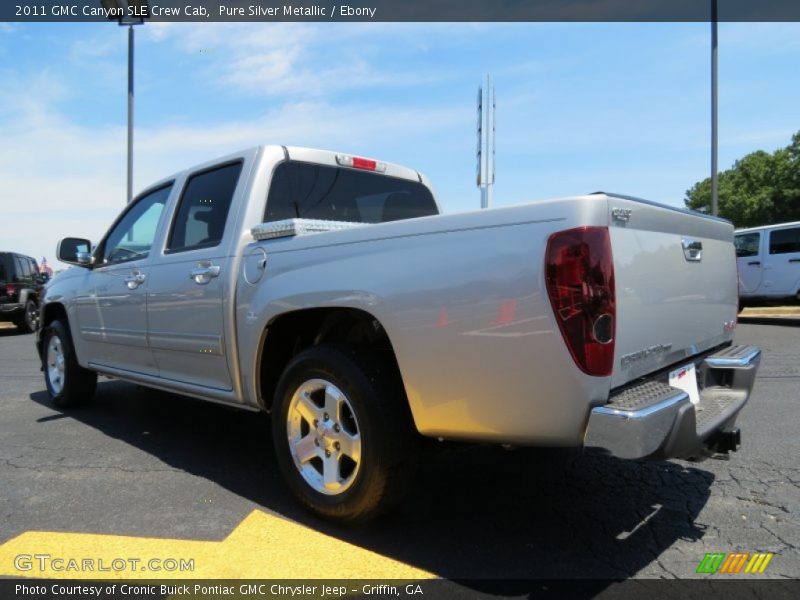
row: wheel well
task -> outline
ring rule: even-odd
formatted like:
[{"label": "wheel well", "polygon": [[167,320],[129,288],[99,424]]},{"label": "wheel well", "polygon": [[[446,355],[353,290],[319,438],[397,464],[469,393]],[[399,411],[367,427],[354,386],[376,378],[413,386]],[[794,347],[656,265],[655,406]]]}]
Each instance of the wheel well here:
[{"label": "wheel well", "polygon": [[[43,330],[46,327],[52,322],[58,319],[62,319],[66,323],[68,323],[68,318],[66,310],[63,305],[56,303],[50,303],[42,307],[39,317],[40,319],[39,328]],[[41,345],[43,341],[43,335],[37,335],[37,348],[41,359],[43,353],[43,349]]]},{"label": "wheel well", "polygon": [[278,316],[270,322],[266,328],[258,365],[260,400],[263,407],[270,411],[278,381],[286,366],[296,354],[309,347],[323,344],[342,343],[358,346],[365,346],[387,351],[398,373],[399,369],[391,343],[381,323],[373,316],[365,311],[347,308],[317,308],[295,311]]},{"label": "wheel well", "polygon": [[68,322],[68,318],[66,310],[63,305],[56,303],[49,303],[44,306],[40,316],[41,322],[41,327],[43,328],[53,321],[58,319],[62,319],[66,322]]}]

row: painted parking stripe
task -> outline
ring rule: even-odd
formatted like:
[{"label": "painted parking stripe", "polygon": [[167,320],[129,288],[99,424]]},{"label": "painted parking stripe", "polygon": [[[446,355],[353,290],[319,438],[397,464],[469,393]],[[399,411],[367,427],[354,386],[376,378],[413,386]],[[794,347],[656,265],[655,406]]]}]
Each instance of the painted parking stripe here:
[{"label": "painted parking stripe", "polygon": [[[47,532],[26,532],[0,545],[0,576],[69,579],[118,579],[189,578],[334,579],[343,577],[365,579],[402,579],[417,580],[435,578],[434,574],[322,533],[294,522],[254,509],[223,541],[206,541],[152,538],[81,533]],[[194,571],[151,571],[145,565],[152,559],[193,560]],[[135,559],[140,561],[136,569],[113,570],[98,572],[100,564],[109,569],[115,559]],[[93,560],[94,570],[82,570],[83,559]],[[42,560],[26,557],[49,555],[45,568],[41,569]],[[80,570],[66,569],[73,558]],[[56,564],[54,558],[64,559]]]}]

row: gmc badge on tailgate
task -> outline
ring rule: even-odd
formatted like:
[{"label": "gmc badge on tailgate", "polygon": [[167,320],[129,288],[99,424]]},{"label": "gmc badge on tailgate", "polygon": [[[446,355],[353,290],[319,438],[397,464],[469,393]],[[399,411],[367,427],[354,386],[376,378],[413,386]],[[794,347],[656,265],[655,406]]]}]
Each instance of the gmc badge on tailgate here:
[{"label": "gmc badge on tailgate", "polygon": [[683,238],[681,239],[685,260],[693,262],[698,262],[702,260],[702,254],[703,246],[701,241],[688,238]]}]

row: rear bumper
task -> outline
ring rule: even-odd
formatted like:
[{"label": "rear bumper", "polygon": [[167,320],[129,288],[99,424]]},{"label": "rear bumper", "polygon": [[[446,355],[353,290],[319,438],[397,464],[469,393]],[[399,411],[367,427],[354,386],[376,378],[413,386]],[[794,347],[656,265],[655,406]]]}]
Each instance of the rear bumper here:
[{"label": "rear bumper", "polygon": [[735,426],[737,415],[749,398],[760,360],[761,350],[754,346],[731,346],[705,357],[696,363],[700,400],[696,405],[691,402],[687,393],[656,379],[635,385],[611,397],[609,404],[592,409],[588,423],[584,443],[586,447],[601,449],[616,456],[633,459],[704,458],[715,452],[724,452],[737,449],[741,434]]}]

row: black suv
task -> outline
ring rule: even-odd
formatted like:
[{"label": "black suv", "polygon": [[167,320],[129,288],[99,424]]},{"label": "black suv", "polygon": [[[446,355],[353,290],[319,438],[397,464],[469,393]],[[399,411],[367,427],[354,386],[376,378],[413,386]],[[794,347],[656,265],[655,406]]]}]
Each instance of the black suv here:
[{"label": "black suv", "polygon": [[10,321],[16,324],[20,331],[29,333],[34,331],[37,325],[39,297],[47,276],[40,274],[36,261],[32,257],[10,252],[0,252],[0,321]]}]

